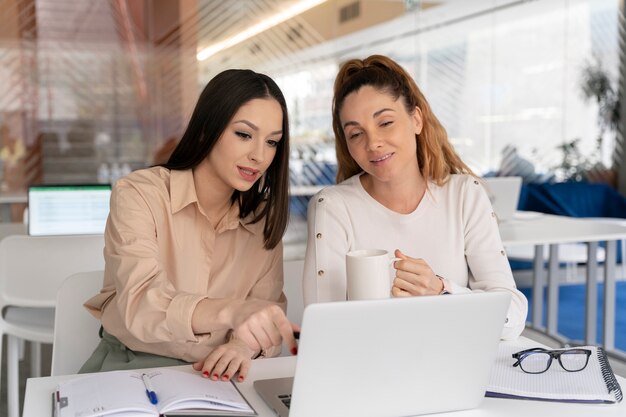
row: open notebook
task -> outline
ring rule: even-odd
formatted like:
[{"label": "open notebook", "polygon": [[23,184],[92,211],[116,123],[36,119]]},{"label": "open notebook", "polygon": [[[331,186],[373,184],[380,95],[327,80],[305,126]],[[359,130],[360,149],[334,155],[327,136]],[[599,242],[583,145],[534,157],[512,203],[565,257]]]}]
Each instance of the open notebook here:
[{"label": "open notebook", "polygon": [[595,346],[581,346],[592,351],[587,367],[580,372],[566,372],[554,360],[551,367],[545,372],[540,374],[526,374],[518,367],[512,366],[515,361],[512,357],[513,353],[527,348],[515,344],[501,343],[498,350],[496,361],[493,366],[486,396],[504,398],[517,398],[565,402],[614,403],[622,401],[622,393],[621,388],[611,368],[603,349]]},{"label": "open notebook", "polygon": [[[251,416],[256,416],[255,412],[231,381],[211,381],[188,368],[159,368],[148,371],[120,371],[102,372],[60,382],[53,399],[54,417],[137,416]],[[151,392],[147,391],[148,387],[143,380],[144,375],[149,382]]]}]

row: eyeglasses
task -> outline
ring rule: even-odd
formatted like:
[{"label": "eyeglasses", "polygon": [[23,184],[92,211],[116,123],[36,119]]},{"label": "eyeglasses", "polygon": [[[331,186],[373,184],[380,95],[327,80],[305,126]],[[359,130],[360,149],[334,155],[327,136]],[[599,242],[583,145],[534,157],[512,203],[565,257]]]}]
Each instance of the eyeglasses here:
[{"label": "eyeglasses", "polygon": [[541,348],[532,348],[512,354],[512,357],[518,360],[512,365],[515,367],[519,366],[523,372],[531,374],[538,374],[546,372],[550,368],[553,359],[557,359],[561,367],[566,371],[571,372],[575,372],[583,370],[587,365],[591,354],[591,350],[578,348],[555,350],[549,350]]}]

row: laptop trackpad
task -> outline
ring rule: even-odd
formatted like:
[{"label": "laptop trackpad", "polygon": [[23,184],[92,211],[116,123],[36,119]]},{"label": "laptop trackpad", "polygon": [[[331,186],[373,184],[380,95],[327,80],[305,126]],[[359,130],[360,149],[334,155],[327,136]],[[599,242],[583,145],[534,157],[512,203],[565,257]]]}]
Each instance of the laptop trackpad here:
[{"label": "laptop trackpad", "polygon": [[287,377],[285,378],[281,378],[258,380],[254,381],[253,386],[259,395],[278,416],[283,417],[287,417],[289,414],[289,408],[291,400],[291,395],[294,377]]}]

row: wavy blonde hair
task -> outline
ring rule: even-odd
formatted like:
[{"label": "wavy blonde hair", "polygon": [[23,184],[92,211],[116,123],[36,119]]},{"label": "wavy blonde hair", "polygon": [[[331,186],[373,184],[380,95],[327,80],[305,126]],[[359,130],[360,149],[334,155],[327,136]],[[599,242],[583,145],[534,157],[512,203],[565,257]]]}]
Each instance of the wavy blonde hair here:
[{"label": "wavy blonde hair", "polygon": [[362,60],[358,59],[349,60],[342,65],[335,80],[332,112],[333,116],[333,128],[336,139],[336,149],[338,168],[336,179],[337,183],[363,171],[349,153],[344,132],[341,125],[339,114],[347,96],[365,86],[371,86],[380,91],[390,95],[396,100],[402,96],[408,114],[413,115],[416,106],[421,110],[423,125],[421,133],[416,136],[418,164],[422,175],[440,185],[446,182],[450,174],[466,173],[475,176],[471,170],[460,158],[449,141],[446,131],[432,111],[426,99],[412,78],[402,67],[390,58],[380,55],[372,55]]}]

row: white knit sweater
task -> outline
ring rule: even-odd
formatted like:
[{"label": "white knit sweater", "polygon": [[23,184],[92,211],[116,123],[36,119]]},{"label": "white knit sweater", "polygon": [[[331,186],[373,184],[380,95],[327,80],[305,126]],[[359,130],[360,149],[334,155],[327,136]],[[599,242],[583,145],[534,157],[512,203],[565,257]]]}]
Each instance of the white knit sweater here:
[{"label": "white knit sweater", "polygon": [[305,303],[346,300],[346,286],[345,254],[351,250],[364,249],[385,249],[392,253],[396,248],[411,257],[424,259],[436,274],[449,280],[452,294],[475,291],[509,291],[512,298],[502,336],[503,340],[516,338],[523,330],[527,314],[527,299],[516,288],[508,261],[500,237],[496,218],[485,190],[478,180],[468,175],[454,175],[441,187],[429,181],[428,189],[418,207],[411,214],[400,214],[385,207],[369,195],[361,184],[358,174],[339,184],[323,189],[311,199],[308,209],[308,238],[303,286]]}]

